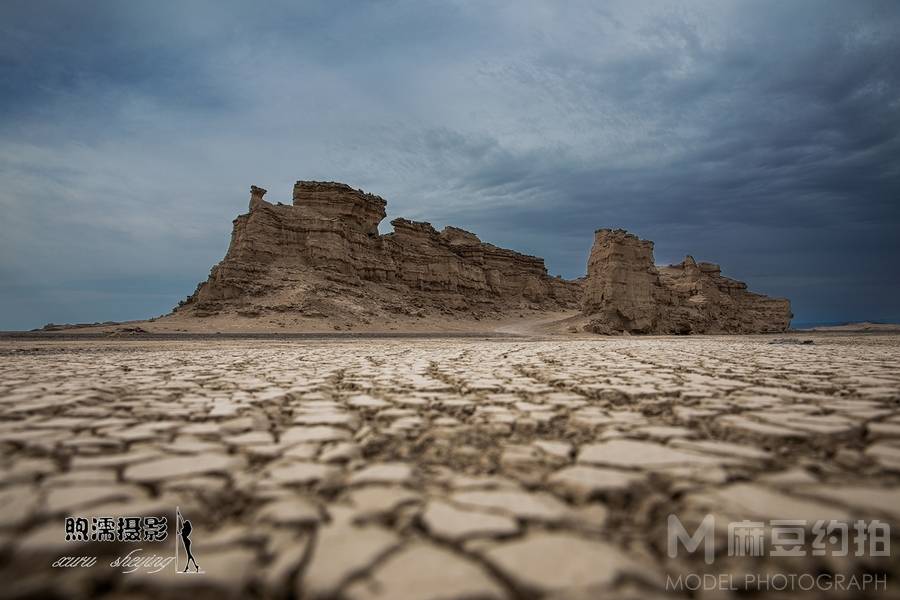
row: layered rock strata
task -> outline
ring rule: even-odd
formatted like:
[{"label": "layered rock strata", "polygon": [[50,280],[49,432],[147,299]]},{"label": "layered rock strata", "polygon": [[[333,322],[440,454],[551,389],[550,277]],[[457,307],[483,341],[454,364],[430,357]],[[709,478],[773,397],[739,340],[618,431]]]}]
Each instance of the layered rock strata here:
[{"label": "layered rock strata", "polygon": [[557,309],[577,307],[581,296],[580,284],[549,276],[542,259],[483,243],[475,234],[450,226],[439,232],[428,223],[395,218],[392,233],[380,235],[377,227],[385,217],[386,200],[335,182],[298,181],[293,188],[293,205],[271,204],[264,199],[266,190],[252,186],[249,211],[235,219],[230,246],[224,259],[212,269],[209,277],[178,309],[202,316],[234,308],[251,315],[265,310],[292,311],[319,318],[339,311],[344,316],[375,315],[382,309],[397,313],[418,314],[421,310],[456,311],[485,315],[516,308]]},{"label": "layered rock strata", "polygon": [[599,333],[646,333],[669,334],[706,333],[761,333],[786,331],[792,317],[789,300],[771,298],[748,291],[745,283],[722,276],[718,265],[704,262],[698,263],[688,255],[681,264],[658,268],[654,265],[653,243],[622,230],[599,229],[595,234],[595,240],[590,255],[582,305],[583,312],[591,318],[586,329]]}]

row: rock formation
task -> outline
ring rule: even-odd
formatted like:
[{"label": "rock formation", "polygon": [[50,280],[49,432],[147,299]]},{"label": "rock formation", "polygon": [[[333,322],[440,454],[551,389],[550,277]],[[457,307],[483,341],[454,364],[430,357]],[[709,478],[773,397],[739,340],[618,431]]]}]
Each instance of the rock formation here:
[{"label": "rock formation", "polygon": [[599,333],[753,333],[786,331],[791,315],[789,301],[750,293],[745,284],[722,276],[717,265],[695,261],[689,256],[679,265],[655,267],[652,243],[621,230],[598,229],[590,256],[586,280],[569,281],[549,276],[542,259],[484,243],[474,233],[450,226],[438,231],[428,223],[394,218],[392,233],[381,235],[377,228],[385,217],[386,200],[335,182],[298,181],[294,186],[292,206],[265,201],[266,189],[251,186],[249,212],[235,218],[230,246],[223,260],[212,269],[207,280],[175,310],[179,316],[202,317],[216,315],[252,318],[277,315],[343,325],[366,324],[433,317],[438,321],[509,317],[524,310],[547,311],[582,308],[587,330]]},{"label": "rock formation", "polygon": [[387,313],[418,317],[430,312],[476,318],[498,316],[517,309],[551,310],[577,307],[581,296],[581,284],[549,276],[542,259],[483,243],[475,234],[450,226],[439,232],[428,223],[395,218],[392,233],[380,235],[377,227],[385,217],[386,200],[339,183],[298,181],[293,188],[293,205],[272,204],[264,200],[266,189],[251,187],[249,212],[235,219],[230,246],[224,259],[211,270],[209,278],[176,311],[201,317],[231,311],[250,317],[267,312],[294,313],[312,318],[330,317],[367,322]]},{"label": "rock formation", "polygon": [[653,243],[621,230],[599,229],[596,233],[589,260],[582,305],[583,312],[591,319],[585,329],[599,333],[646,333],[669,334],[706,333],[752,333],[781,332],[787,329],[792,317],[789,300],[771,298],[750,292],[744,283],[722,276],[718,265],[704,262],[697,263],[688,255],[681,264],[657,268],[653,259]]}]

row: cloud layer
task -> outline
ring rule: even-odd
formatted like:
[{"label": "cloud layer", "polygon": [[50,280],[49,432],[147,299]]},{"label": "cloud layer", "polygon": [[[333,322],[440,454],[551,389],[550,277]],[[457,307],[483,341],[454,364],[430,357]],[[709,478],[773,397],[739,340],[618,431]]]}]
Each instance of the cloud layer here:
[{"label": "cloud layer", "polygon": [[22,329],[54,322],[141,318],[169,311],[225,253],[233,216],[245,210],[249,184],[267,187],[270,199],[288,202],[294,179],[340,180],[386,197],[390,215],[470,228],[488,241],[545,257],[551,271],[571,278],[583,274],[594,228],[620,226],[655,241],[658,263],[678,262],[685,254],[722,263],[726,274],[748,281],[754,290],[792,298],[797,321],[900,320],[900,235],[900,75],[893,57],[900,56],[900,5],[885,2],[430,2],[420,0],[361,3],[125,2],[4,2],[0,8],[0,329]]}]

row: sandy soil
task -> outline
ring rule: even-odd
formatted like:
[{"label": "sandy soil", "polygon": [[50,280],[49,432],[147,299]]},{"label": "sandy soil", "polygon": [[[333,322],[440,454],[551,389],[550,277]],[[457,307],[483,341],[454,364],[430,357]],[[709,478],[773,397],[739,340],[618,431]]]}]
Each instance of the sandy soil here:
[{"label": "sandy soil", "polygon": [[797,330],[800,331],[834,332],[851,333],[896,333],[900,332],[900,324],[886,323],[858,322],[860,323],[850,323],[842,325],[832,326],[823,326]]},{"label": "sandy soil", "polygon": [[[125,335],[145,332],[155,334],[329,334],[334,332],[364,334],[394,335],[417,334],[473,334],[544,335],[589,339],[595,336],[582,330],[590,319],[577,310],[553,311],[522,310],[504,318],[489,319],[454,318],[446,315],[432,315],[421,317],[398,316],[381,318],[378,322],[366,323],[324,318],[306,318],[291,314],[248,317],[237,314],[224,314],[201,318],[175,313],[153,319],[92,325],[56,325],[51,332],[75,335],[84,334],[106,334]],[[781,335],[792,335],[812,332],[853,334],[876,333],[891,334],[900,333],[900,324],[860,322],[842,325],[793,330]]]},{"label": "sandy soil", "polygon": [[220,315],[201,318],[187,317],[177,314],[171,314],[157,319],[106,324],[92,326],[58,327],[56,331],[74,334],[118,333],[125,329],[139,328],[150,333],[313,333],[346,332],[392,334],[417,333],[510,333],[522,334],[543,333],[569,333],[570,321],[581,320],[577,310],[554,312],[521,310],[508,318],[474,320],[432,316],[423,318],[399,317],[368,324],[337,321],[326,319],[307,319],[295,316],[245,317],[235,314]]}]

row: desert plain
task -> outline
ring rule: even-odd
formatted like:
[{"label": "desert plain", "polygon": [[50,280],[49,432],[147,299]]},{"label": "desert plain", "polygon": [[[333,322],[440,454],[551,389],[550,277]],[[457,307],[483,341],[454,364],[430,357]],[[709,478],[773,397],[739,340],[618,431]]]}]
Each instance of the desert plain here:
[{"label": "desert plain", "polygon": [[[816,521],[878,522],[891,528],[886,542],[898,543],[900,504],[900,336],[889,331],[728,336],[448,335],[373,336],[336,334],[253,338],[232,335],[132,336],[31,334],[0,338],[0,596],[11,598],[467,598],[598,598],[739,597],[745,573],[883,577],[884,587],[815,589],[807,597],[897,597],[897,560],[867,551],[815,555]],[[141,564],[130,573],[109,564],[134,549],[164,557],[176,553],[175,531],[161,545],[65,540],[64,516],[175,515],[175,506],[193,523],[193,553],[203,573],[180,574],[185,555],[159,572]],[[727,556],[728,523],[760,522],[768,534],[773,520],[792,520],[805,531],[803,556]],[[666,521],[673,513],[690,533],[706,515],[715,515],[716,559],[707,565],[702,551],[669,556]],[[678,575],[732,575],[734,588],[703,592],[673,587]],[[50,566],[66,557],[96,557],[94,568]],[[749,597],[794,597],[798,591],[758,590]]]}]

